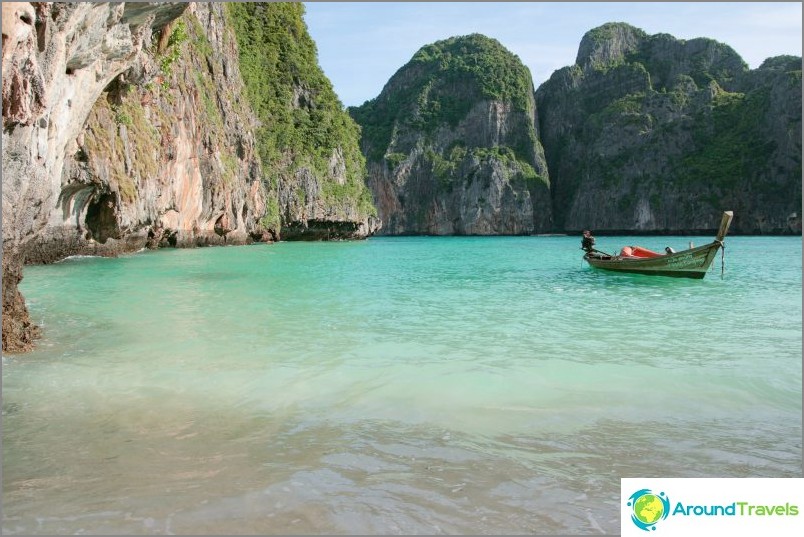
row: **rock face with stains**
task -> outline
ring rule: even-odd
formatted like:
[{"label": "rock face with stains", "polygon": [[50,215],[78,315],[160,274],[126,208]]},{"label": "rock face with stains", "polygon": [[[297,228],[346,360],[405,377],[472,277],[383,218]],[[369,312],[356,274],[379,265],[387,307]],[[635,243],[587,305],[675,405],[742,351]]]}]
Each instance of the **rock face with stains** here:
[{"label": "rock face with stains", "polygon": [[[252,239],[273,238],[272,230],[261,228],[258,223],[267,207],[248,104],[236,98],[242,91],[233,33],[226,27],[221,5],[192,4],[176,11],[179,17],[152,28],[148,44],[128,68],[103,87],[86,116],[77,135],[66,144],[58,193],[43,230],[28,242],[24,254],[27,262],[48,262],[75,254],[108,255],[161,245],[182,246],[217,244],[244,244]],[[153,18],[141,6],[125,4],[140,11],[129,13],[124,6],[121,22]],[[79,67],[69,68],[73,77],[80,75]]]}]

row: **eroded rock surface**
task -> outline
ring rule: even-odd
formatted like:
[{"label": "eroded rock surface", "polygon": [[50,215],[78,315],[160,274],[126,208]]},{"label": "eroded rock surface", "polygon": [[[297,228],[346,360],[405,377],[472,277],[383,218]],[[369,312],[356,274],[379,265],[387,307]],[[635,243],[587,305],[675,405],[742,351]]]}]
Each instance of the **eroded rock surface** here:
[{"label": "eroded rock surface", "polygon": [[368,162],[368,181],[386,234],[483,235],[507,235],[528,234],[550,229],[552,219],[547,168],[536,128],[536,111],[530,74],[517,58],[494,40],[477,34],[446,40],[424,47],[394,75],[377,98],[350,111],[363,128],[362,146]]}]

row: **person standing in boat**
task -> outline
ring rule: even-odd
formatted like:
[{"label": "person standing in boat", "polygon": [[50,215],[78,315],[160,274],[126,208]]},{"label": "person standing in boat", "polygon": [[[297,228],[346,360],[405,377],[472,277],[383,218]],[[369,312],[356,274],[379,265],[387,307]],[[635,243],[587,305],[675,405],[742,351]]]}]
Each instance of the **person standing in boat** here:
[{"label": "person standing in boat", "polygon": [[591,235],[590,230],[584,230],[583,235],[581,247],[584,250],[588,253],[591,253],[594,249],[595,241],[595,237]]}]

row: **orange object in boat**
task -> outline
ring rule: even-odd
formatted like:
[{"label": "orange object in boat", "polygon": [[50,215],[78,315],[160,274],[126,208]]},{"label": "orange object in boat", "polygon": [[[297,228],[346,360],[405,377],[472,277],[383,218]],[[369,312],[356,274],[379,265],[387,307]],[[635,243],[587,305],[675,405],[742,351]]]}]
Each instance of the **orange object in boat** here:
[{"label": "orange object in boat", "polygon": [[626,246],[622,248],[620,252],[620,256],[625,257],[630,257],[633,255],[632,248],[628,246]]},{"label": "orange object in boat", "polygon": [[630,254],[636,257],[649,258],[661,257],[664,255],[638,246],[631,247],[632,253]]}]

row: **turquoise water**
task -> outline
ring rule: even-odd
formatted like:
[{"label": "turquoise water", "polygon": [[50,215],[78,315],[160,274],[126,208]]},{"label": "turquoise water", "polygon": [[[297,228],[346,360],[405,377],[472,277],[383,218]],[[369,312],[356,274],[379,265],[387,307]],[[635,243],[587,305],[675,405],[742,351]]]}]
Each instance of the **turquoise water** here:
[{"label": "turquoise water", "polygon": [[[45,335],[34,353],[3,358],[3,530],[7,533],[497,533],[592,534],[619,532],[619,478],[624,477],[801,477],[802,327],[801,238],[729,237],[725,278],[720,279],[720,260],[703,281],[601,273],[582,264],[578,237],[462,238],[410,238],[333,243],[302,243],[148,252],[117,259],[79,258],[48,266],[26,267],[22,290]],[[609,252],[632,242],[656,249],[686,247],[689,237],[599,238],[598,247]]]}]

